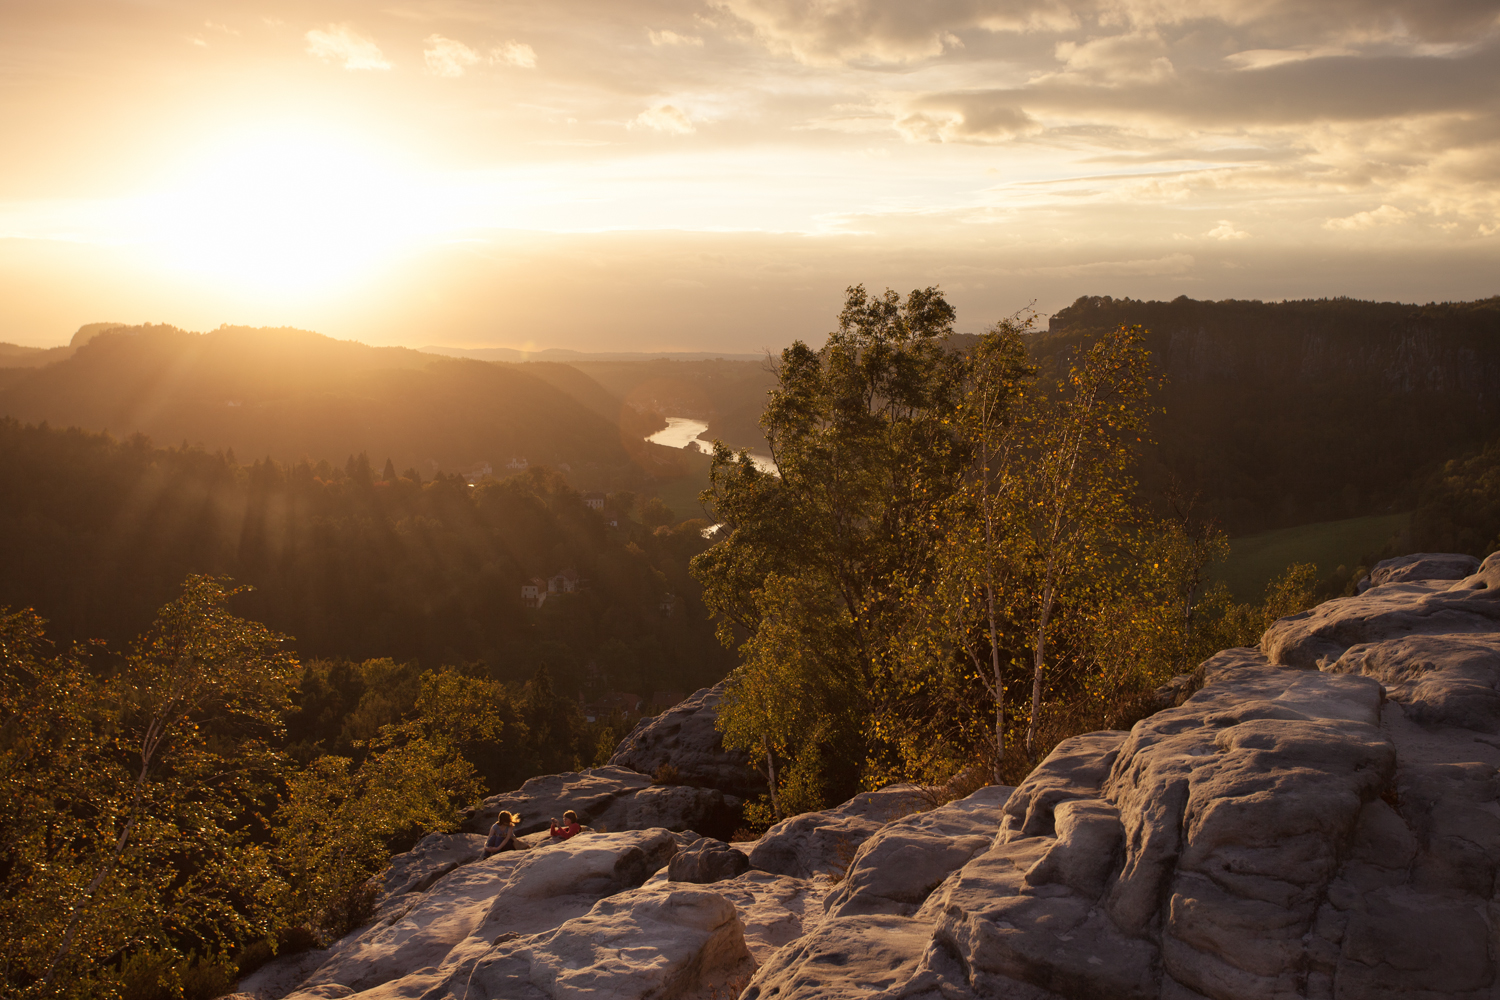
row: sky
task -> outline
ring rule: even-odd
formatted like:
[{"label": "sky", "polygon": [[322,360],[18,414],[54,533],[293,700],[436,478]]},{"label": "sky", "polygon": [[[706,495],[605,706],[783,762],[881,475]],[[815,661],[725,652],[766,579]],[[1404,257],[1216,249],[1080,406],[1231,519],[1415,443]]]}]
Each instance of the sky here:
[{"label": "sky", "polygon": [[1084,295],[1268,299],[1338,296],[1420,302],[1500,295],[1500,3],[1495,0],[689,0],[407,0],[388,3],[329,0],[6,0],[0,21],[0,341],[51,347],[86,322],[289,325],[377,344],[754,352],[821,337],[832,327],[846,287],[942,287],[970,332],[1031,306],[1045,315]]}]

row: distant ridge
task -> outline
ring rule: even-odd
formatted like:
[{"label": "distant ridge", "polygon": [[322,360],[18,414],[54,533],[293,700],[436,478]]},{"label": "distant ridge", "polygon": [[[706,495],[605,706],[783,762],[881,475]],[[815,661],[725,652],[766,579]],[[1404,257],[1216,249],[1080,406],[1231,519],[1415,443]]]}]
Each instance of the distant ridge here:
[{"label": "distant ridge", "polygon": [[514,362],[535,361],[632,361],[658,360],[699,361],[713,360],[758,361],[764,359],[765,354],[752,354],[717,352],[584,352],[554,348],[537,351],[524,351],[508,348],[487,348],[469,349],[440,346],[424,346],[418,350],[426,353],[490,361]]}]

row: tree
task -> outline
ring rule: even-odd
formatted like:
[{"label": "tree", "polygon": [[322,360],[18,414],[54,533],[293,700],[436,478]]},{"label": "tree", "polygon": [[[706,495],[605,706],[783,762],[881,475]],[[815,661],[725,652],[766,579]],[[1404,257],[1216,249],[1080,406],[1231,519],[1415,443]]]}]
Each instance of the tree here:
[{"label": "tree", "polygon": [[[935,544],[933,510],[954,490],[965,461],[954,445],[952,423],[959,396],[962,359],[942,342],[952,328],[953,310],[936,288],[873,296],[860,286],[849,288],[837,328],[820,351],[799,341],[783,352],[776,370],[777,382],[762,420],[778,474],[760,473],[745,454],[736,455],[717,442],[703,501],[728,528],[728,537],[692,562],[708,607],[721,617],[721,638],[731,644],[748,635],[747,653],[770,647],[817,669],[822,696],[853,698],[854,705],[819,704],[819,740],[803,744],[802,753],[826,757],[824,772],[832,793],[847,794],[883,741],[882,722],[897,717],[902,695],[901,638],[911,614],[910,591],[928,577]],[[791,625],[786,605],[765,592],[768,579],[799,605]],[[733,706],[720,720],[728,730],[739,726]]]},{"label": "tree", "polygon": [[1020,499],[1027,485],[1028,438],[1022,414],[1035,385],[1036,367],[1028,362],[1023,336],[1032,329],[1032,317],[1004,320],[987,333],[968,353],[964,370],[963,397],[956,424],[969,449],[970,463],[962,486],[939,513],[945,542],[939,553],[940,567],[932,594],[937,600],[940,629],[966,656],[994,701],[994,780],[1001,782],[1005,747],[1007,642],[1020,567],[1015,543],[1024,509]]},{"label": "tree", "polygon": [[[269,926],[269,857],[250,837],[256,824],[246,822],[285,767],[275,749],[295,662],[281,647],[284,637],[228,613],[226,580],[190,575],[179,598],[164,606],[113,676],[98,681],[83,669],[78,653],[42,660],[40,621],[24,613],[5,618],[5,712],[7,805],[25,803],[25,812],[7,816],[6,931],[7,983],[35,994],[88,993],[102,961],[144,948],[196,947],[217,951]],[[51,717],[69,744],[44,739],[29,751],[11,740]],[[43,679],[29,696],[17,694],[27,677]]]},{"label": "tree", "polygon": [[1027,629],[1033,664],[1031,710],[1026,743],[1028,759],[1035,760],[1036,735],[1057,612],[1085,603],[1088,588],[1099,585],[1135,517],[1135,486],[1128,474],[1132,444],[1140,442],[1149,412],[1147,401],[1155,381],[1141,328],[1120,328],[1099,338],[1070,369],[1052,397],[1035,396],[1026,416],[1033,452],[1021,477],[1019,555],[1026,582],[1017,592]]}]

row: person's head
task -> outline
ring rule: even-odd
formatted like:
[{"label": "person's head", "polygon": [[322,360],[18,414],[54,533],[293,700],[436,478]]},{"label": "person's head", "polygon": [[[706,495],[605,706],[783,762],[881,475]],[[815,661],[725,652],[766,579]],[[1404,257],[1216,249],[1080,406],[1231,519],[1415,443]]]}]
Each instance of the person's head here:
[{"label": "person's head", "polygon": [[511,826],[517,825],[520,819],[519,815],[506,811],[501,811],[497,817],[497,822],[502,825]]},{"label": "person's head", "polygon": [[563,815],[564,822],[567,824],[574,824],[578,823],[578,817],[575,811],[571,810],[566,810]]}]

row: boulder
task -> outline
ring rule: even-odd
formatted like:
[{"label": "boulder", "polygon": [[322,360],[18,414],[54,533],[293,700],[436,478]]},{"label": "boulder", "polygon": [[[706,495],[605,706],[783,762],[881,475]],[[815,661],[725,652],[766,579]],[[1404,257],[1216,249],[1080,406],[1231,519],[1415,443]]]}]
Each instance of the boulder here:
[{"label": "boulder", "polygon": [[1370,588],[1390,583],[1400,583],[1431,580],[1458,580],[1470,576],[1478,570],[1481,561],[1467,554],[1441,553],[1415,553],[1378,562],[1370,574],[1357,584],[1357,593],[1363,593]]},{"label": "boulder", "polygon": [[[964,799],[927,811],[898,819],[883,826],[860,846],[846,875],[826,899],[827,912],[833,916],[880,914],[912,915],[940,883],[975,856],[989,848],[1000,825],[1002,808],[1014,789],[1007,786],[985,786]],[[671,864],[676,867],[684,855],[678,855]]]},{"label": "boulder", "polygon": [[376,903],[377,913],[385,912],[404,895],[423,892],[452,870],[482,858],[486,838],[482,834],[432,834],[425,837],[410,851],[393,857],[387,869],[373,880],[379,892]]},{"label": "boulder", "polygon": [[728,835],[739,819],[741,801],[716,789],[681,785],[650,785],[617,798],[607,809],[593,817],[593,825],[609,830],[628,830],[660,827],[676,831],[694,830],[716,835]]},{"label": "boulder", "polygon": [[749,754],[724,749],[721,734],[715,727],[716,713],[725,686],[722,682],[714,687],[702,689],[662,714],[644,719],[621,742],[608,763],[613,766],[625,767],[646,775],[656,775],[664,765],[671,765],[677,775],[671,782],[719,790],[740,799],[755,797],[766,790],[764,778],[753,768]]},{"label": "boulder", "polygon": [[564,812],[571,809],[578,813],[581,822],[588,824],[593,818],[606,812],[617,799],[651,786],[651,778],[624,767],[606,766],[561,774],[536,777],[528,780],[517,791],[488,797],[468,815],[463,825],[464,831],[487,834],[499,812],[505,810],[520,814],[521,820],[517,833],[523,835],[548,830],[551,818],[560,821]]},{"label": "boulder", "polygon": [[620,1000],[676,996],[723,985],[747,974],[753,965],[733,903],[706,888],[675,883],[662,883],[610,897],[549,933],[501,941],[469,967],[459,967],[433,998],[548,1000],[586,996],[605,996]]},{"label": "boulder", "polygon": [[841,876],[848,870],[860,845],[890,820],[926,809],[931,803],[920,789],[910,785],[894,785],[874,792],[862,793],[836,808],[801,814],[781,821],[764,834],[750,852],[750,866],[755,869],[799,878],[810,878],[818,875]]},{"label": "boulder", "polygon": [[[548,932],[588,912],[599,900],[636,887],[665,866],[679,846],[679,835],[661,829],[607,834],[583,834],[541,850],[507,852],[457,868],[436,881],[426,892],[407,894],[408,903],[368,927],[353,932],[330,948],[316,968],[293,986],[304,991],[314,987],[345,987],[357,993],[379,988],[392,997],[421,984],[424,990],[443,980],[455,966],[485,954],[501,936],[508,939]],[[239,984],[242,990],[265,993],[263,970]],[[385,987],[400,980],[404,985]]]},{"label": "boulder", "polygon": [[1332,665],[1353,646],[1398,638],[1405,635],[1451,635],[1495,632],[1500,626],[1500,551],[1489,556],[1474,574],[1455,582],[1436,580],[1384,584],[1357,596],[1329,601],[1309,611],[1278,620],[1264,634],[1259,647],[1271,663],[1310,670]]},{"label": "boulder", "polygon": [[704,838],[679,851],[670,861],[667,869],[669,881],[702,884],[710,884],[737,877],[749,869],[749,860],[746,854],[724,842],[709,838]]}]

